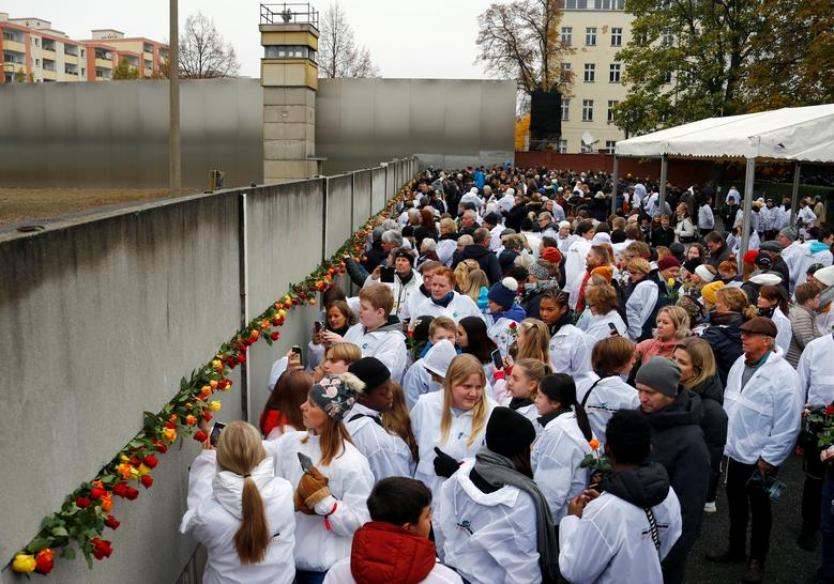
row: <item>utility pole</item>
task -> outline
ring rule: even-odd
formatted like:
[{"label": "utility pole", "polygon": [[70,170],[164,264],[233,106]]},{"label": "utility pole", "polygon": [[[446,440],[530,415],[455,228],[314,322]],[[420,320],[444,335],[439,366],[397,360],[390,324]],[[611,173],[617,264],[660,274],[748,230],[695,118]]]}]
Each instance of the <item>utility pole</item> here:
[{"label": "utility pole", "polygon": [[179,47],[178,42],[178,0],[169,0],[169,60],[168,64],[169,74],[169,192],[171,196],[177,195],[182,183],[181,168],[180,109],[179,89],[178,60]]}]

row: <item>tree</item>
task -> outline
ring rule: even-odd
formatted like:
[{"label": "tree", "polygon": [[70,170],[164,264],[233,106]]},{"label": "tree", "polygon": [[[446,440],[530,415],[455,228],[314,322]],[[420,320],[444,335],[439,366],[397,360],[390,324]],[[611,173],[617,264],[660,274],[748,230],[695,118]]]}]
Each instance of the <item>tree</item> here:
[{"label": "tree", "polygon": [[573,53],[574,49],[562,43],[559,26],[562,14],[559,0],[516,0],[507,4],[494,3],[478,17],[479,31],[476,42],[480,51],[477,60],[485,64],[487,72],[502,77],[510,77],[518,80],[519,90],[528,95],[537,90],[550,91],[557,88],[563,95],[569,95],[574,73],[562,69],[561,64],[566,56]]},{"label": "tree", "polygon": [[740,86],[744,69],[749,65],[753,54],[752,39],[762,29],[763,20],[758,8],[759,0],[719,0],[701,1],[681,0],[628,0],[625,10],[634,16],[632,24],[632,40],[616,56],[625,66],[623,82],[629,85],[628,96],[614,110],[615,123],[628,134],[648,132],[665,125],[671,126],[704,118],[737,113],[745,109],[741,101]]},{"label": "tree", "polygon": [[340,4],[338,2],[329,5],[323,16],[319,40],[319,76],[323,78],[369,78],[378,76],[378,70],[372,61],[369,50],[365,47],[356,45],[353,31]]},{"label": "tree", "polygon": [[776,33],[758,35],[752,39],[753,60],[743,76],[742,87],[743,100],[748,110],[759,111],[784,107],[830,103],[834,98],[834,11],[829,0],[764,0],[760,3],[759,12],[764,21],[764,29]]},{"label": "tree", "polygon": [[128,61],[122,59],[113,70],[112,77],[113,80],[132,80],[139,79],[140,76],[137,68],[130,65]]},{"label": "tree", "polygon": [[191,15],[186,19],[184,32],[181,36],[179,46],[179,77],[200,79],[207,78],[233,77],[238,73],[240,66],[234,49],[230,43],[225,43],[215,26],[213,20],[199,12],[195,15]]}]

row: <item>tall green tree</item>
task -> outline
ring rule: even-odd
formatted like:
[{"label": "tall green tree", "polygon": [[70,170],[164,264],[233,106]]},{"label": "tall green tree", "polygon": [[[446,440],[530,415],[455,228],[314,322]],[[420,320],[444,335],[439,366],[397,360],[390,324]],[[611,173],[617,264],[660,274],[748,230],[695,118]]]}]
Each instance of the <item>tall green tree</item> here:
[{"label": "tall green tree", "polygon": [[627,0],[626,11],[634,16],[632,24],[632,40],[617,54],[626,69],[622,81],[630,86],[628,96],[615,109],[615,123],[628,134],[637,134],[708,117],[733,114],[745,110],[739,88],[743,74],[753,55],[753,37],[763,28],[764,18],[758,8],[759,0]]},{"label": "tall green tree", "polygon": [[113,80],[132,80],[139,79],[139,72],[137,68],[130,65],[126,60],[122,59],[113,70],[112,77]]},{"label": "tall green tree", "polygon": [[537,90],[549,91],[555,89],[568,95],[573,78],[572,72],[562,70],[561,64],[566,56],[575,50],[561,42],[560,34],[561,10],[559,0],[515,0],[508,3],[494,3],[478,17],[479,30],[476,42],[479,49],[478,61],[482,62],[489,73],[518,80],[519,90],[528,95]]},{"label": "tall green tree", "polygon": [[830,0],[761,0],[759,11],[765,23],[764,29],[773,33],[754,36],[752,42],[753,58],[742,78],[742,98],[747,108],[754,111],[760,111],[783,107],[820,104],[834,102],[834,9]]}]

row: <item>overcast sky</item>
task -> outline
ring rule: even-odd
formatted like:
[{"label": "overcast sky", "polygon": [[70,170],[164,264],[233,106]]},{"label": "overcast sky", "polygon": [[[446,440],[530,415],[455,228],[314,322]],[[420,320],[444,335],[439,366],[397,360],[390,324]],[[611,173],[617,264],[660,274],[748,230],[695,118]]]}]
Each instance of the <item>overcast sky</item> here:
[{"label": "overcast sky", "polygon": [[[341,5],[345,10],[358,42],[367,46],[383,77],[399,78],[486,78],[482,66],[474,63],[476,55],[477,17],[492,1],[484,0],[342,0]],[[0,11],[8,12],[10,17],[38,17],[51,21],[53,28],[63,31],[73,38],[90,38],[90,29],[114,28],[130,36],[144,36],[155,40],[168,41],[168,1],[152,0],[142,3],[128,3],[99,0],[78,0],[59,2],[52,0],[1,0]],[[259,60],[262,53],[258,30],[260,2],[249,0],[179,0],[180,28],[188,15],[200,11],[212,18],[225,40],[233,44],[241,64],[241,75],[259,77]],[[322,13],[329,4],[330,0],[319,0],[311,4]]]}]

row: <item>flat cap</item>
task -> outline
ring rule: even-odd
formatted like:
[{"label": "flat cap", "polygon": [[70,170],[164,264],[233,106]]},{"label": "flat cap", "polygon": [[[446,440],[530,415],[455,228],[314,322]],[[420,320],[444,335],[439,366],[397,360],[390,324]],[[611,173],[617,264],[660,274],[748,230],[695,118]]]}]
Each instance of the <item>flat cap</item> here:
[{"label": "flat cap", "polygon": [[742,324],[740,328],[741,332],[751,334],[763,335],[775,338],[777,335],[777,328],[771,319],[757,316]]}]

